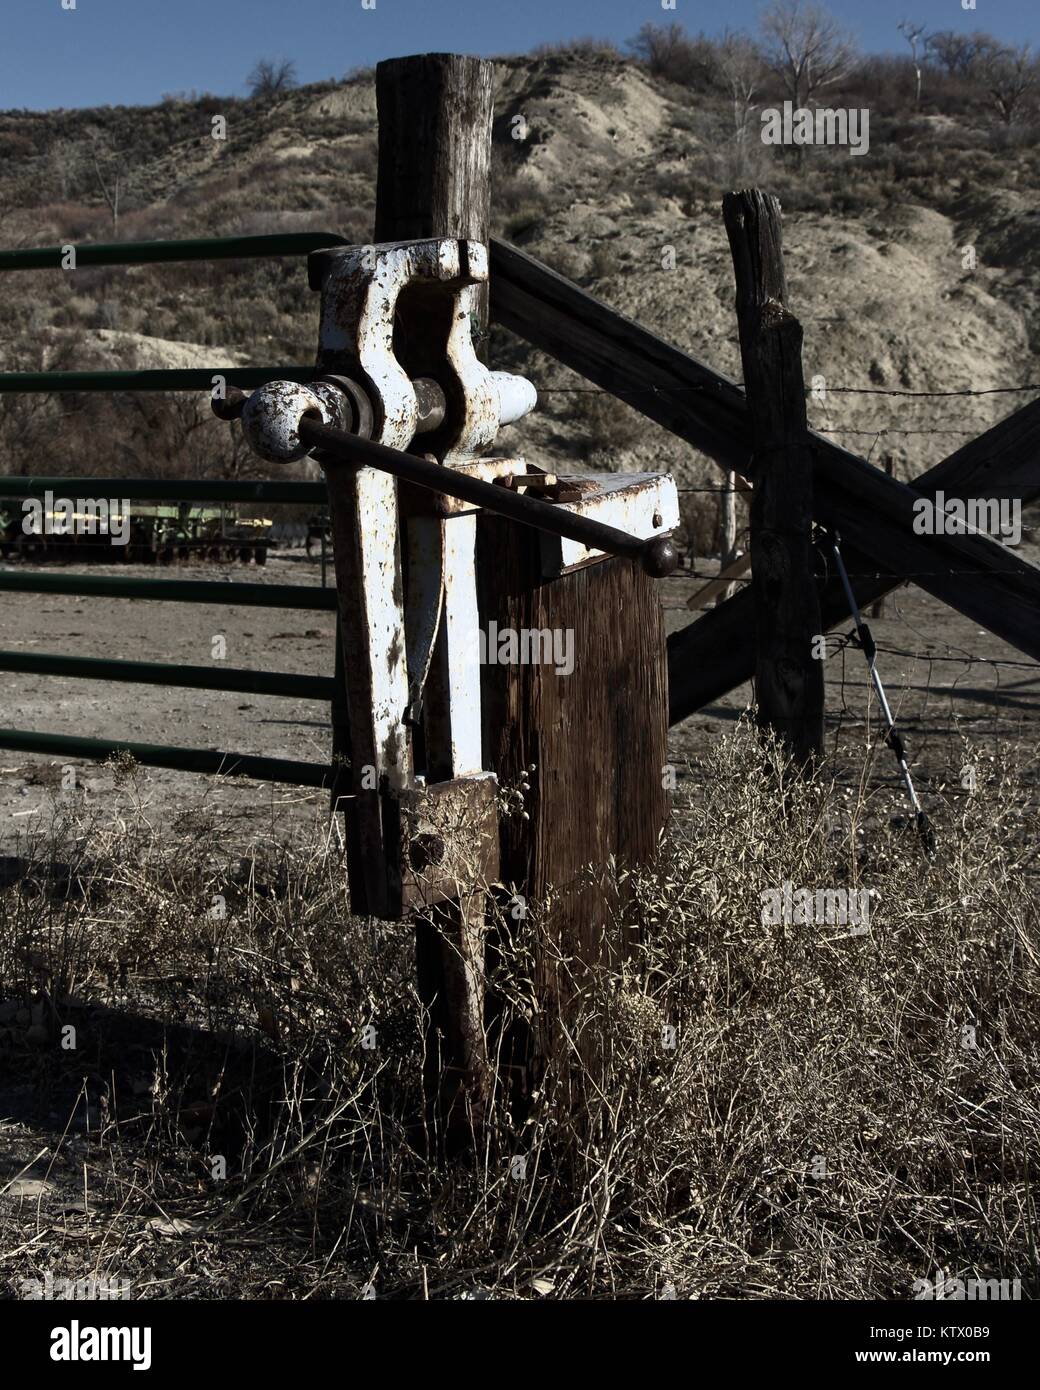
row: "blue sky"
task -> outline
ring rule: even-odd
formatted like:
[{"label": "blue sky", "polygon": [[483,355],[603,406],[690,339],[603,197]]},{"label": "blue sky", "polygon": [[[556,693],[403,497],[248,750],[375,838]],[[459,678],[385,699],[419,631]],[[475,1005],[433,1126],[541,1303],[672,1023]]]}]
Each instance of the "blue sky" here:
[{"label": "blue sky", "polygon": [[[645,23],[682,23],[688,30],[717,33],[724,27],[753,28],[760,6],[757,0],[731,0],[721,5],[698,0],[675,0],[675,11],[662,9],[662,0],[374,0],[375,9],[363,9],[362,0],[0,0],[0,109],[153,104],[166,92],[195,89],[224,95],[245,93],[245,77],[258,56],[283,56],[295,60],[301,82],[323,80],[394,55],[437,50],[492,54],[523,52],[540,43],[590,35],[610,37],[621,45]],[[895,27],[906,16],[931,29],[982,28],[1009,42],[1036,41],[1040,35],[1038,0],[977,0],[976,11],[965,11],[960,0],[831,0],[828,8],[852,28],[867,51],[897,50],[904,44]]]}]

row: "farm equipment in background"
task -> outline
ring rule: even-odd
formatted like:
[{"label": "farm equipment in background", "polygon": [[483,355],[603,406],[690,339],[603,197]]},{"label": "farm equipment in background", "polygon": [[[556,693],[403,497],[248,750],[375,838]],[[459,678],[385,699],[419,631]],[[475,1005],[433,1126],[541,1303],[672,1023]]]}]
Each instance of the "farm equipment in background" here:
[{"label": "farm equipment in background", "polygon": [[[234,508],[193,506],[190,502],[171,505],[136,505],[125,514],[113,514],[105,529],[90,524],[97,519],[90,513],[68,515],[43,512],[38,520],[13,507],[0,508],[0,552],[4,559],[15,558],[36,561],[84,561],[100,563],[172,564],[196,559],[213,563],[266,563],[272,522],[269,518],[239,516]],[[116,542],[115,535],[126,535],[125,543]]]},{"label": "farm equipment in background", "polygon": [[153,563],[166,564],[196,558],[215,563],[235,562],[265,564],[270,541],[271,519],[239,516],[226,506],[205,508],[182,503],[176,506],[144,506],[133,509],[126,560],[136,563]]}]

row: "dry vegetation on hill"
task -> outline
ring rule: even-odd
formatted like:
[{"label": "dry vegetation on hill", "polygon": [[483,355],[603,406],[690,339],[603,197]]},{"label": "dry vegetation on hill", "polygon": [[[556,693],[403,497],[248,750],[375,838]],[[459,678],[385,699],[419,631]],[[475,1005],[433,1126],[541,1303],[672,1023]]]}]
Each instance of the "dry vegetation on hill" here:
[{"label": "dry vegetation on hill", "polygon": [[[661,41],[664,30],[646,29],[636,44],[638,59],[592,41],[497,63],[493,229],[714,366],[738,373],[731,269],[719,210],[720,194],[735,183],[759,183],[782,198],[793,303],[806,325],[806,370],[831,384],[911,391],[983,390],[1037,379],[1040,344],[1040,161],[1029,99],[1004,124],[981,73],[947,72],[933,53],[916,110],[912,68],[901,57],[863,60],[816,99],[870,108],[870,152],[764,146],[758,138],[760,109],[785,98],[780,78],[747,56],[702,40]],[[373,75],[364,71],[337,83],[310,85],[259,100],[170,96],[159,107],[0,114],[0,246],[325,229],[364,242],[372,232],[376,133]],[[308,363],[314,358],[317,311],[298,260],[19,273],[6,278],[0,368]],[[9,396],[0,401],[0,470],[46,472],[174,472],[197,422],[194,405],[111,403],[80,396],[57,403]],[[669,467],[687,482],[716,477],[694,452],[614,401],[574,389],[578,380],[496,329],[491,348],[497,362],[529,371],[542,390],[541,409],[505,445],[605,468]],[[900,473],[918,472],[954,447],[953,431],[975,432],[1001,416],[1016,397],[981,396],[954,401],[834,394],[811,405],[812,423],[865,453],[879,428]],[[232,474],[253,467],[228,432],[211,425],[186,469]],[[751,104],[734,99],[733,73],[754,75]],[[109,202],[117,174],[122,180],[117,226]],[[227,118],[227,141],[210,137],[215,116]],[[964,267],[965,246],[975,247],[976,268]]]}]

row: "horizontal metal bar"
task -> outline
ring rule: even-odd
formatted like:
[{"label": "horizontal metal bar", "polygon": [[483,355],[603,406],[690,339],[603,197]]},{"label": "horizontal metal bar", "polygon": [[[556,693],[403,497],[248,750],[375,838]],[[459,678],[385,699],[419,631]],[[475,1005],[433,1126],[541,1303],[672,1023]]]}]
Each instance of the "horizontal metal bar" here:
[{"label": "horizontal metal bar", "polygon": [[152,580],[79,574],[53,574],[36,571],[0,570],[0,591],[75,595],[86,597],[104,597],[220,605],[225,606],[238,605],[276,609],[335,610],[337,605],[336,591],[311,585],[286,585],[201,581]]},{"label": "horizontal metal bar", "polygon": [[313,381],[319,374],[316,368],[303,366],[241,368],[219,367],[188,369],[155,369],[135,371],[0,373],[0,393],[49,393],[137,391],[148,392],[211,392],[215,377],[222,377],[226,383],[246,389],[259,387],[273,380]]},{"label": "horizontal metal bar", "polygon": [[661,578],[675,571],[678,556],[667,532],[645,540],[607,524],[544,501],[516,493],[436,463],[391,448],[303,416],[296,425],[301,440],[335,460],[374,467],[422,487],[463,500],[527,526],[579,542],[591,548],[638,562],[647,574]]},{"label": "horizontal metal bar", "polygon": [[306,676],[293,673],[267,672],[241,668],[227,668],[77,657],[21,651],[0,651],[0,670],[15,673],[157,685],[306,699],[331,702],[335,688],[332,678]]},{"label": "horizontal metal bar", "polygon": [[327,489],[324,481],[262,480],[244,481],[93,477],[52,477],[0,476],[0,497],[42,497],[48,490],[61,497],[72,498],[84,496],[164,501],[219,502],[252,502],[268,504],[327,504]]},{"label": "horizontal metal bar", "polygon": [[[76,245],[68,242],[75,250],[76,269],[102,265],[127,265],[211,260],[263,258],[302,255],[331,246],[351,244],[335,233],[312,232],[231,237]],[[0,251],[0,271],[15,270],[61,269],[65,246]]]},{"label": "horizontal metal bar", "polygon": [[0,749],[91,760],[103,760],[121,753],[129,753],[139,764],[199,773],[249,777],[260,780],[321,788],[332,785],[336,773],[330,765],[230,753],[216,750],[188,748],[123,741],[116,742],[98,739],[0,728]]}]

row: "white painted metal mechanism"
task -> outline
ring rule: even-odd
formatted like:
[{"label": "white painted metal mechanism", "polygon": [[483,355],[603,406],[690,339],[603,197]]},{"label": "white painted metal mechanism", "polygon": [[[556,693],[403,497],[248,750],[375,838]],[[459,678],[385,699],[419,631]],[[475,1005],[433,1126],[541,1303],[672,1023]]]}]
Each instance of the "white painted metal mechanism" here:
[{"label": "white painted metal mechanism", "polygon": [[[664,475],[557,477],[515,458],[487,457],[500,427],[525,416],[536,404],[535,388],[523,378],[490,370],[476,357],[471,328],[477,289],[488,277],[487,248],[474,241],[442,238],[415,242],[332,249],[311,257],[311,285],[322,293],[318,367],[326,378],[308,386],[276,381],[252,394],[242,413],[243,427],[253,448],[264,458],[287,462],[307,454],[297,430],[303,415],[401,451],[424,452],[441,464],[538,496],[643,538],[663,534],[678,525],[678,504],[673,480]],[[479,627],[475,565],[477,509],[468,503],[403,484],[378,468],[331,466],[327,469],[349,702],[354,808],[364,866],[363,910],[395,917],[409,906],[407,848],[402,839],[402,813],[410,834],[424,825],[423,785],[413,766],[412,733],[423,709],[427,771],[443,793],[445,782],[474,782],[472,803],[497,835],[481,750],[480,662],[475,648]],[[542,532],[542,572],[550,578],[604,558],[602,552]],[[440,844],[441,867],[451,879],[450,848]],[[442,840],[432,832],[419,836],[426,842]]]}]

